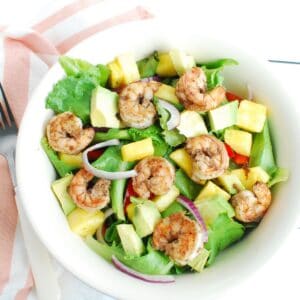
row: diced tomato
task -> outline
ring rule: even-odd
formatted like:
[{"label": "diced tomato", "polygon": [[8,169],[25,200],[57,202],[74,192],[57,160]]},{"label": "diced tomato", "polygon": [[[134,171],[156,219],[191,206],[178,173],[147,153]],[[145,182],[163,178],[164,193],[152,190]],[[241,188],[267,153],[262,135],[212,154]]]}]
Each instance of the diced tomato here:
[{"label": "diced tomato", "polygon": [[130,203],[131,203],[130,198],[132,196],[137,196],[133,188],[132,183],[132,179],[129,179],[125,193],[124,202],[124,211],[126,215],[127,211],[127,208]]},{"label": "diced tomato", "polygon": [[226,97],[228,101],[233,101],[237,100],[241,101],[242,99],[241,97],[231,92],[226,91],[228,92],[226,92]]},{"label": "diced tomato", "polygon": [[225,143],[225,147],[227,151],[229,158],[234,158],[235,154],[235,152],[233,150],[229,145]]},{"label": "diced tomato", "polygon": [[92,162],[96,160],[101,156],[104,151],[103,149],[99,149],[91,151],[88,154],[88,158],[90,162]]},{"label": "diced tomato", "polygon": [[249,157],[235,153],[235,157],[233,159],[234,162],[239,165],[247,166],[249,162]]}]

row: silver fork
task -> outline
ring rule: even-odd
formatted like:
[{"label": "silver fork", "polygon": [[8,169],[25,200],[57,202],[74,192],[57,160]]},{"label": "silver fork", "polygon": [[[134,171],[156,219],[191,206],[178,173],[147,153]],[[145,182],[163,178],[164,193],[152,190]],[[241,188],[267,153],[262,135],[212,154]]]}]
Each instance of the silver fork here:
[{"label": "silver fork", "polygon": [[35,235],[28,220],[24,214],[17,185],[15,165],[15,153],[17,136],[18,130],[8,102],[1,82],[0,85],[0,93],[2,97],[0,97],[0,155],[4,156],[7,160],[13,185],[15,193],[16,204],[18,209],[20,225],[22,230],[24,241],[33,275],[38,299],[43,300],[56,300],[60,299],[60,289],[48,252]]}]

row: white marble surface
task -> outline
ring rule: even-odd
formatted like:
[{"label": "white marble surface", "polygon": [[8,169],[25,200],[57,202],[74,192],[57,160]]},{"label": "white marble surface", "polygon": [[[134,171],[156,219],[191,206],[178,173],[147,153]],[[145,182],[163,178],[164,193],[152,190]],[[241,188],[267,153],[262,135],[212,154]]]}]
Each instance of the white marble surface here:
[{"label": "white marble surface", "polygon": [[[299,31],[300,27],[299,8],[299,1],[295,0],[276,1],[259,1],[255,0],[249,1],[218,1],[214,0],[206,1],[154,1],[138,1],[148,6],[158,17],[174,19],[178,22],[190,22],[191,26],[195,26],[195,20],[203,20],[203,26],[199,26],[199,31],[204,31],[211,34],[222,31],[231,40],[237,40],[242,44],[247,44],[251,51],[262,55],[265,59],[300,60],[300,52]],[[300,229],[292,228],[290,235],[276,254],[254,275],[238,286],[234,286],[222,296],[222,300],[279,299],[286,298],[290,300],[300,299],[299,287],[300,251]],[[22,25],[30,22],[43,7],[48,4],[50,0],[0,0],[0,24],[15,24]],[[62,276],[64,284],[63,289],[63,300],[92,299],[104,299],[95,291],[87,287],[77,280],[71,274],[64,272]],[[293,105],[300,113],[297,91],[300,79],[300,65],[286,65],[272,64],[274,72],[279,72],[294,99],[293,103],[286,104]],[[76,297],[71,297],[72,292],[77,291]],[[166,27],[170,23],[166,19]]]}]

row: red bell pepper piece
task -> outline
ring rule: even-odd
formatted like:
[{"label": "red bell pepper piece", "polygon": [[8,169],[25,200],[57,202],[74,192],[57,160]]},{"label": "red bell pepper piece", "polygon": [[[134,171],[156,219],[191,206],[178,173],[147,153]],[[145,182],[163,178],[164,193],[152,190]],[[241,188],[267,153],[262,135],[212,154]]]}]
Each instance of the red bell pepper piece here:
[{"label": "red bell pepper piece", "polygon": [[226,91],[228,92],[226,92],[226,97],[228,101],[233,101],[237,100],[241,101],[242,99],[241,97],[231,92]]},{"label": "red bell pepper piece", "polygon": [[90,162],[92,162],[96,160],[101,156],[104,151],[103,149],[99,149],[91,151],[88,154],[88,158]]},{"label": "red bell pepper piece", "polygon": [[238,165],[247,166],[249,162],[249,157],[236,153],[229,145],[225,143],[225,147],[227,151],[229,158],[230,158]]},{"label": "red bell pepper piece", "polygon": [[125,193],[124,202],[124,211],[126,215],[127,211],[127,207],[131,204],[130,197],[133,196],[137,196],[133,188],[132,181],[132,179],[129,179],[128,182]]},{"label": "red bell pepper piece", "polygon": [[225,147],[227,151],[229,158],[234,158],[235,157],[235,153],[231,147],[227,144],[225,142]]}]

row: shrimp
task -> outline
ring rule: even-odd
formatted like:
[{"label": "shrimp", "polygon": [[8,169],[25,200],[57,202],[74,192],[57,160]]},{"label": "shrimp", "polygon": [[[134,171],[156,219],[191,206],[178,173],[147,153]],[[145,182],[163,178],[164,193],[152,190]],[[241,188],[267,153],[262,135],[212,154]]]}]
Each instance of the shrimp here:
[{"label": "shrimp", "polygon": [[135,82],[128,85],[121,91],[119,101],[119,107],[120,117],[123,122],[126,126],[138,128],[144,128],[148,127],[153,124],[156,118],[157,113],[154,105],[152,101],[154,94],[158,89],[161,83],[153,81],[147,82]]},{"label": "shrimp", "polygon": [[83,129],[81,120],[72,113],[70,112],[65,112],[60,114],[53,117],[49,122],[46,130],[48,141],[51,147],[56,151],[68,154],[77,154],[89,145],[92,141],[94,137],[95,133],[94,128],[89,128]]},{"label": "shrimp", "polygon": [[197,137],[189,138],[187,141],[185,148],[187,152],[190,156],[192,160],[192,175],[191,177],[194,181],[199,183],[199,181],[204,180],[212,179],[222,175],[229,165],[229,159],[224,143],[220,141],[212,135],[204,134]]},{"label": "shrimp", "polygon": [[132,182],[133,188],[136,193],[139,197],[146,198],[150,198],[151,194],[158,195],[163,195],[169,191],[174,181],[175,177],[175,172],[174,168],[165,158],[152,156],[145,158],[138,163],[135,167],[136,173],[137,171],[137,176],[133,178]]},{"label": "shrimp", "polygon": [[216,87],[210,91],[207,91],[206,75],[201,68],[197,67],[193,67],[192,69],[187,71],[182,75],[177,83],[176,88],[176,94],[180,101],[186,109],[204,112],[212,109],[217,107],[225,98],[225,89],[220,86]]},{"label": "shrimp", "polygon": [[260,220],[264,215],[269,207],[271,203],[271,191],[265,183],[257,182],[253,185],[252,192],[248,190],[241,191],[232,197],[231,203],[235,210],[236,218],[243,222],[256,222]]},{"label": "shrimp", "polygon": [[171,215],[159,221],[154,230],[152,240],[154,248],[158,250],[163,251],[178,264],[182,265],[186,264],[197,256],[203,245],[202,235],[200,227],[195,221],[185,216],[183,212],[179,212]]},{"label": "shrimp", "polygon": [[109,190],[110,186],[110,180],[105,179],[101,178],[96,181],[92,188],[88,187],[95,176],[84,169],[81,169],[76,173],[71,182],[68,191],[71,197],[77,206],[83,209],[88,210],[101,209],[105,207],[109,204],[110,200]]}]

